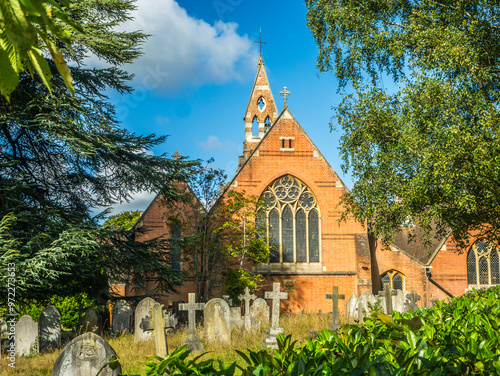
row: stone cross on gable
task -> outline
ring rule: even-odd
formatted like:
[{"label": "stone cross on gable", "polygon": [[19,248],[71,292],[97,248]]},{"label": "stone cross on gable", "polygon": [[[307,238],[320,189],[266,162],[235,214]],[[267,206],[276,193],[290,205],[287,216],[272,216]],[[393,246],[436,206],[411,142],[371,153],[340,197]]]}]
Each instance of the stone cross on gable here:
[{"label": "stone cross on gable", "polygon": [[282,91],[281,90],[279,94],[283,96],[284,98],[284,108],[287,108],[287,95],[290,95],[291,93],[292,92],[288,91],[286,86],[285,85]]},{"label": "stone cross on gable", "polygon": [[182,156],[178,151],[179,150],[175,150],[175,153],[170,156],[176,160],[178,160],[183,157]]},{"label": "stone cross on gable", "polygon": [[396,290],[392,290],[389,282],[384,284],[384,290],[378,294],[383,297],[385,298],[386,304],[387,315],[392,315],[393,308],[392,305],[392,296],[398,295],[397,294]]},{"label": "stone cross on gable", "polygon": [[406,298],[410,301],[409,305],[409,309],[412,310],[418,309],[417,302],[422,298],[417,294],[416,290],[412,290],[412,292],[407,294],[406,293]]},{"label": "stone cross on gable", "polygon": [[284,292],[280,292],[280,283],[273,283],[273,292],[265,291],[265,299],[272,299],[272,328],[278,328],[279,326],[280,304],[280,300],[284,299],[288,299],[288,293]]},{"label": "stone cross on gable", "polygon": [[250,294],[249,289],[247,286],[245,289],[245,294],[239,295],[238,298],[240,300],[244,300],[245,302],[245,328],[248,332],[249,331],[251,326],[250,307],[250,300],[254,300],[257,298],[255,294]]},{"label": "stone cross on gable", "polygon": [[338,300],[341,299],[345,299],[345,295],[343,294],[339,295],[338,292],[338,286],[333,286],[332,289],[332,294],[328,294],[326,295],[326,299],[332,299],[332,312],[333,316],[332,321],[332,330],[337,330],[339,326],[338,325]]},{"label": "stone cross on gable", "polygon": [[188,302],[186,305],[185,303],[179,304],[179,310],[188,310],[188,318],[189,334],[195,335],[196,331],[196,310],[202,310],[206,307],[204,303],[196,303],[195,293],[188,293]]}]

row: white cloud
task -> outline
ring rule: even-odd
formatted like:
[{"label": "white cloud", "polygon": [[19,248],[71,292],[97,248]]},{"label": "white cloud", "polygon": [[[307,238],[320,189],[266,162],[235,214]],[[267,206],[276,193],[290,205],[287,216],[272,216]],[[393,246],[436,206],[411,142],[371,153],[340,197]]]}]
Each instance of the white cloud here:
[{"label": "white cloud", "polygon": [[145,211],[149,205],[157,195],[154,193],[144,192],[140,192],[132,195],[132,199],[128,202],[122,202],[121,204],[117,204],[112,207],[111,215],[119,214],[125,211],[133,211],[137,210],[141,211]]},{"label": "white cloud", "polygon": [[169,118],[165,116],[157,115],[155,119],[155,121],[157,125],[166,125],[170,123],[170,119]]},{"label": "white cloud", "polygon": [[134,30],[140,30],[151,35],[143,46],[144,55],[139,58],[131,65],[126,67],[127,71],[136,74],[135,84],[143,87],[147,90],[155,90],[171,92],[187,86],[198,86],[209,83],[222,83],[237,79],[247,72],[252,70],[257,60],[257,52],[251,40],[246,36],[240,36],[237,32],[237,24],[217,21],[213,26],[202,20],[191,17],[175,0],[138,0],[136,4],[137,10],[132,13],[134,19],[124,24],[122,29],[129,31]]},{"label": "white cloud", "polygon": [[208,151],[217,151],[226,150],[230,151],[239,149],[238,148],[237,144],[231,141],[221,142],[218,137],[211,135],[207,138],[206,142],[199,142],[197,143],[203,150]]}]

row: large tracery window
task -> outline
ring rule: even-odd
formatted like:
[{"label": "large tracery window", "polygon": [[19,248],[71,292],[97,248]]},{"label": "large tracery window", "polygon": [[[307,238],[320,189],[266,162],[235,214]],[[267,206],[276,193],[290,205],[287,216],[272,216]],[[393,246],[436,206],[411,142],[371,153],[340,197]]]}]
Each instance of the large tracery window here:
[{"label": "large tracery window", "polygon": [[262,195],[266,205],[266,210],[261,210],[257,219],[257,224],[265,235],[271,250],[269,258],[269,263],[320,263],[320,217],[316,199],[312,192],[303,182],[292,176],[287,175],[278,179],[268,186]]},{"label": "large tracery window", "polygon": [[467,265],[468,285],[495,285],[500,284],[500,270],[498,250],[494,245],[483,240],[480,240],[471,247],[467,256]]}]

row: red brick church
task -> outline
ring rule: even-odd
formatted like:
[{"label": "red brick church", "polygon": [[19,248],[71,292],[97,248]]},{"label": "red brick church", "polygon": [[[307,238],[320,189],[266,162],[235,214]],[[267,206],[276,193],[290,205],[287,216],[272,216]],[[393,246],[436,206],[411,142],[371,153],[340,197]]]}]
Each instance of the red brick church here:
[{"label": "red brick church", "polygon": [[[390,249],[382,249],[381,245],[369,236],[366,226],[351,219],[339,225],[342,208],[338,206],[340,198],[347,188],[293,115],[293,108],[288,108],[286,101],[286,86],[281,93],[285,99],[283,111],[278,112],[268,80],[262,58],[260,58],[254,83],[244,117],[244,132],[243,153],[239,158],[239,169],[228,185],[227,190],[242,190],[251,195],[262,196],[266,203],[264,227],[280,230],[267,233],[268,243],[280,251],[271,253],[268,263],[257,266],[254,270],[265,277],[263,289],[255,294],[260,295],[263,290],[272,290],[272,282],[281,282],[282,289],[288,292],[289,299],[282,302],[282,308],[292,312],[327,312],[331,310],[331,301],[324,299],[335,285],[347,298],[353,293],[361,294],[365,289],[377,293],[381,288],[381,284],[389,282],[393,288],[408,291],[416,290],[422,298],[418,303],[422,308],[431,305],[431,301],[464,294],[469,288],[496,284],[500,283],[498,251],[486,242],[479,240],[466,252],[458,254],[455,245],[448,239],[433,239],[430,246],[425,247],[422,241],[408,242],[410,227],[400,231]],[[137,224],[150,230],[148,237],[170,234],[165,219],[169,212],[156,198],[143,214]],[[163,301],[166,305],[180,298],[187,302],[187,293],[194,291],[192,282],[187,281],[179,295],[170,296]],[[132,292],[130,287],[122,286],[121,292]],[[339,304],[341,312],[345,310],[345,305]]]}]

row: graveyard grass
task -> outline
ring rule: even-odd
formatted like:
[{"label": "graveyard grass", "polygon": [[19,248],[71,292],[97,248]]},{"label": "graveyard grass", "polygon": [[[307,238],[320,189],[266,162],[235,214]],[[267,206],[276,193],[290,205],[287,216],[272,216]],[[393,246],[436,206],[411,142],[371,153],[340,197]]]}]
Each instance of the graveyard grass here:
[{"label": "graveyard grass", "polygon": [[[245,350],[259,351],[265,329],[259,332],[247,333],[244,329],[232,331],[232,345],[225,345],[221,343],[206,343],[202,328],[198,327],[197,331],[200,335],[200,339],[204,342],[204,351],[208,353],[202,359],[216,358],[227,364],[236,361],[243,366],[244,362],[234,350],[247,351]],[[126,334],[115,337],[104,337],[109,343],[118,355],[123,366],[122,370],[132,374],[144,374],[145,364],[155,352],[154,340],[143,342],[135,342],[133,335]],[[62,349],[30,357],[17,357],[15,370],[7,366],[7,360],[4,353],[0,361],[0,376],[9,375],[34,376],[51,376],[53,366],[59,353]],[[293,333],[293,339],[301,341],[308,337],[310,331],[321,331],[331,325],[332,318],[331,314],[304,314],[302,315],[284,315],[280,320],[280,324],[284,329],[286,333]],[[185,339],[187,332],[187,326],[168,335],[167,339],[170,352],[181,346]],[[338,321],[341,325],[349,322],[346,316],[340,316]]]}]

